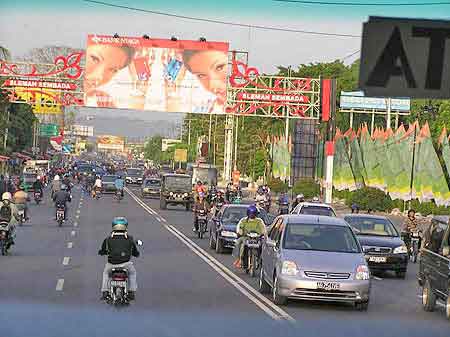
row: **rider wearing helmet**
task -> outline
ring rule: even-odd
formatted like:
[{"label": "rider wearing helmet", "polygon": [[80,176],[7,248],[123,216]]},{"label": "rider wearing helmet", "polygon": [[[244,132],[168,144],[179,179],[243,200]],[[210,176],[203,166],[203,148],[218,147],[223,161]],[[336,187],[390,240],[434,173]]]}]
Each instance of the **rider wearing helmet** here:
[{"label": "rider wearing helmet", "polygon": [[135,297],[135,293],[137,289],[136,272],[133,264],[130,260],[132,256],[139,257],[139,252],[132,236],[128,235],[128,220],[124,217],[115,217],[112,222],[112,232],[103,242],[98,254],[102,256],[107,255],[108,259],[103,272],[103,277],[101,290],[102,292],[102,299],[107,299],[109,294],[109,290],[108,286],[110,273],[113,268],[125,268],[128,270],[129,278],[129,287],[128,298],[132,301]]},{"label": "rider wearing helmet", "polygon": [[25,220],[28,220],[28,210],[27,201],[28,197],[27,193],[23,190],[23,187],[19,184],[17,188],[17,191],[14,193],[13,200],[17,208],[17,209],[22,210],[23,208]]},{"label": "rider wearing helmet", "polygon": [[292,205],[292,210],[296,208],[295,207],[299,204],[304,202],[305,200],[304,195],[302,194],[298,194],[295,199],[295,200]]},{"label": "rider wearing helmet", "polygon": [[[56,192],[53,196],[53,200],[55,204],[56,209],[60,207],[64,209],[64,220],[66,220],[67,208],[67,202],[71,202],[71,196],[69,192],[67,190],[67,186],[63,184],[62,183],[60,190]],[[56,218],[56,210],[55,211],[55,220]]]},{"label": "rider wearing helmet", "polygon": [[207,214],[210,210],[210,207],[205,197],[205,193],[201,192],[200,192],[196,201],[194,205],[194,226],[193,231],[196,232],[198,231],[198,219],[197,212],[201,210],[204,210]]},{"label": "rider wearing helmet", "polygon": [[115,181],[115,186],[117,190],[121,192],[121,196],[124,197],[124,181],[121,175],[118,175]]},{"label": "rider wearing helmet", "polygon": [[38,192],[42,195],[43,191],[42,181],[40,176],[37,176],[37,177],[33,184],[33,189],[35,193]]},{"label": "rider wearing helmet", "polygon": [[255,232],[261,235],[266,235],[266,227],[262,219],[257,217],[258,213],[257,207],[254,205],[250,205],[247,209],[247,217],[242,218],[239,222],[237,226],[236,231],[239,237],[236,243],[235,251],[239,253],[234,263],[236,267],[240,268],[241,264],[242,257],[244,253],[244,247],[243,243],[247,234],[251,232]]},{"label": "rider wearing helmet", "polygon": [[52,199],[54,195],[54,194],[60,190],[61,188],[61,183],[59,175],[57,175],[59,174],[55,175],[54,180],[53,179],[51,188],[52,194]]}]

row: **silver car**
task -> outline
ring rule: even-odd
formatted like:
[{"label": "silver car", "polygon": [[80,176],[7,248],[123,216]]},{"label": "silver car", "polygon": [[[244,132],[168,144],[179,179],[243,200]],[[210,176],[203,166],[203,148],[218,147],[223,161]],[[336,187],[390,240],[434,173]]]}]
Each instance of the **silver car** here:
[{"label": "silver car", "polygon": [[282,215],[276,218],[268,234],[268,238],[263,243],[261,255],[262,260],[259,283],[259,290],[263,293],[268,293],[272,288],[272,298],[275,304],[284,305],[290,299],[352,303],[358,310],[367,310],[369,302],[371,285],[369,269],[360,245],[351,228],[343,219],[325,216],[305,215]]}]

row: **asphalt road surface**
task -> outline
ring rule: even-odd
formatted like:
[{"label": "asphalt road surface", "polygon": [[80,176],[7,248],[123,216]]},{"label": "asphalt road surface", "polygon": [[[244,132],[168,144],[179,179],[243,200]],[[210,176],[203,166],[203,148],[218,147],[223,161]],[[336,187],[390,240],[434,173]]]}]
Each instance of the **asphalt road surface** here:
[{"label": "asphalt road surface", "polygon": [[[358,312],[349,306],[290,301],[286,307],[274,306],[269,298],[257,293],[257,280],[232,267],[232,258],[230,253],[219,255],[208,248],[208,237],[200,241],[192,231],[192,213],[175,206],[161,212],[158,199],[141,199],[137,188],[131,188],[120,204],[110,195],[104,195],[98,201],[82,195],[81,189],[75,188],[69,211],[69,220],[60,228],[53,219],[54,209],[47,196],[41,206],[31,205],[31,221],[18,229],[17,239],[10,256],[0,256],[0,337],[31,336],[209,336],[380,336],[450,336],[450,324],[445,318],[442,304],[434,313],[427,313],[422,310],[416,278],[417,266],[410,264],[406,280],[397,279],[392,275],[380,275],[373,280],[370,306],[368,312]],[[144,242],[140,257],[134,260],[138,275],[137,299],[130,306],[118,309],[100,301],[100,284],[105,258],[97,255],[102,241],[111,230],[111,222],[114,216],[128,217],[130,234]]]}]

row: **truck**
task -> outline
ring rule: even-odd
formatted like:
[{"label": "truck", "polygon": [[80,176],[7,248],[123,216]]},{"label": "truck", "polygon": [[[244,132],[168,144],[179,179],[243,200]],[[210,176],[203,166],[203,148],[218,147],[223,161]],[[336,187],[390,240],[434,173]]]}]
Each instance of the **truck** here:
[{"label": "truck", "polygon": [[206,163],[198,162],[193,164],[188,167],[188,171],[192,178],[192,185],[196,184],[199,180],[208,187],[213,186],[217,186],[217,169],[214,165]]}]

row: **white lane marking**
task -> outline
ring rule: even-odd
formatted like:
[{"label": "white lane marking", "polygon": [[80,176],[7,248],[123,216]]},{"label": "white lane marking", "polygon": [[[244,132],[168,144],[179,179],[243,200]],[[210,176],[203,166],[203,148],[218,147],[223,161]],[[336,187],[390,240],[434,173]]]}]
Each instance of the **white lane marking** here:
[{"label": "white lane marking", "polygon": [[56,291],[62,291],[63,289],[64,283],[64,279],[58,279],[56,286]]},{"label": "white lane marking", "polygon": [[70,248],[68,249],[73,248],[73,242],[68,242],[67,244],[67,248]]},{"label": "white lane marking", "polygon": [[71,236],[75,236],[76,235],[76,231],[71,231]]},{"label": "white lane marking", "polygon": [[74,222],[73,226],[76,227],[78,226],[78,222]]},{"label": "white lane marking", "polygon": [[384,279],[374,276],[373,275],[373,279],[378,280],[376,281],[381,281]]},{"label": "white lane marking", "polygon": [[167,220],[163,218],[161,218],[161,221],[165,223],[167,223]]},{"label": "white lane marking", "polygon": [[78,214],[81,212],[79,209],[75,212]]},{"label": "white lane marking", "polygon": [[80,215],[78,214],[74,217],[77,219],[79,219]]},{"label": "white lane marking", "polygon": [[275,320],[279,320],[282,318],[276,314],[254,296],[249,293],[249,292],[236,282],[229,276],[214,264],[199,252],[192,246],[191,246],[189,242],[185,240],[174,231],[168,226],[164,227],[175,236],[189,248],[193,252],[198,256],[219,274],[232,285],[244,295],[248,298],[256,305],[273,319]]},{"label": "white lane marking", "polygon": [[[234,286],[243,294],[270,316],[274,319],[278,320],[282,319],[295,322],[295,319],[286,312],[274,304],[268,299],[243,280],[221,263],[188,238],[174,227],[170,225],[164,225],[164,227],[181,241],[191,250]],[[151,208],[130,191],[127,190],[131,197],[149,213],[151,213]]]},{"label": "white lane marking", "polygon": [[62,264],[66,266],[68,265],[70,261],[70,257],[64,257]]}]

